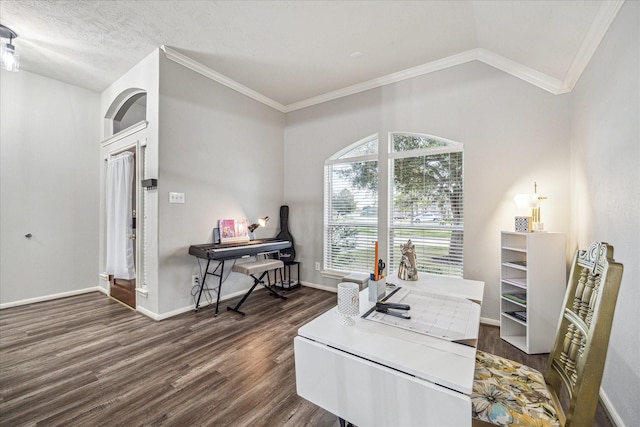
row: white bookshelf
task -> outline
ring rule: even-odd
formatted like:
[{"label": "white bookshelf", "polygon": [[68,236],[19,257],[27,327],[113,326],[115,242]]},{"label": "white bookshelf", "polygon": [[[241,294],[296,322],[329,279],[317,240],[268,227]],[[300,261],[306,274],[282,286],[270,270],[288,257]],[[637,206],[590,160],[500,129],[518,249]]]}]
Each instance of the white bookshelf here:
[{"label": "white bookshelf", "polygon": [[500,334],[501,338],[528,354],[545,353],[550,351],[555,338],[555,334],[566,287],[566,237],[564,233],[546,232],[527,233],[502,231],[501,237],[500,312]]}]

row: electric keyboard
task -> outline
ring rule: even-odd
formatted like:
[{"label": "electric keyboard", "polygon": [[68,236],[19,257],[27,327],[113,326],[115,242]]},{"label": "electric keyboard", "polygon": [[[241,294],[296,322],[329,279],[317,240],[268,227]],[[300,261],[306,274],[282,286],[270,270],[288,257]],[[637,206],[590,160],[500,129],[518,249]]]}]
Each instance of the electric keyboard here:
[{"label": "electric keyboard", "polygon": [[238,258],[254,255],[261,253],[281,250],[291,247],[291,241],[271,238],[243,242],[223,243],[215,243],[195,245],[191,245],[189,249],[189,254],[203,259],[214,260],[222,260]]}]

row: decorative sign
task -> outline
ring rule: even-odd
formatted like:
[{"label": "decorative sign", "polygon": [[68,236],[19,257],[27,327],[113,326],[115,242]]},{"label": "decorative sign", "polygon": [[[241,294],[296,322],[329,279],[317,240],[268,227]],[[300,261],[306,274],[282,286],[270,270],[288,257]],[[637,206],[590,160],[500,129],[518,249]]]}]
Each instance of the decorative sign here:
[{"label": "decorative sign", "polygon": [[241,242],[249,241],[248,227],[248,223],[246,219],[241,220],[227,219],[219,220],[220,243]]}]

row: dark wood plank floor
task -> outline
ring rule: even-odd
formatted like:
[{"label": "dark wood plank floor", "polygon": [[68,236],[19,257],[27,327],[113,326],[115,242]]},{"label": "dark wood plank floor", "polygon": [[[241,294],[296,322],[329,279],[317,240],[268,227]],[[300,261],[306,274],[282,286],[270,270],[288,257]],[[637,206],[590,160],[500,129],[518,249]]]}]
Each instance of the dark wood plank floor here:
[{"label": "dark wood plank floor", "polygon": [[[98,293],[0,310],[0,426],[116,426],[338,426],[337,417],[296,396],[292,341],[299,326],[335,305],[336,294],[309,288],[299,288],[288,293],[288,301],[274,300],[265,292],[254,292],[243,306],[247,317],[224,311],[215,319],[212,308],[204,308],[195,313],[187,313],[159,322],[147,318]],[[516,359],[527,356],[498,339],[498,328],[482,326],[480,342],[482,349]],[[539,368],[544,367],[545,356],[528,356],[520,360]],[[599,421],[598,427],[610,426]]]}]

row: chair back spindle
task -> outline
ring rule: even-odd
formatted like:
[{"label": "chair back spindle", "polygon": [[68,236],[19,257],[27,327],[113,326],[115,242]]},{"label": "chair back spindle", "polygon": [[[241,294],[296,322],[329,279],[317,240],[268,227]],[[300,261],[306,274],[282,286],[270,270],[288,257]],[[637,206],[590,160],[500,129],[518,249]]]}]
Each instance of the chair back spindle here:
[{"label": "chair back spindle", "polygon": [[563,425],[568,426],[572,425],[577,426],[591,425],[595,414],[604,367],[615,306],[621,281],[623,266],[613,261],[613,248],[607,244],[595,242],[586,251],[577,251],[573,261],[555,343],[544,375],[556,407],[560,407],[560,398],[563,387],[569,397],[569,406],[565,420],[563,414],[558,414]]}]

